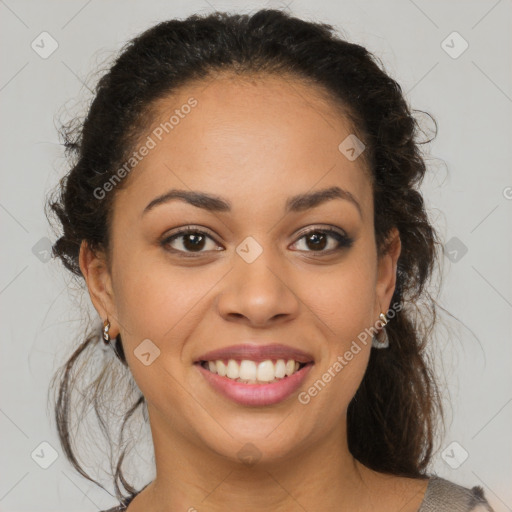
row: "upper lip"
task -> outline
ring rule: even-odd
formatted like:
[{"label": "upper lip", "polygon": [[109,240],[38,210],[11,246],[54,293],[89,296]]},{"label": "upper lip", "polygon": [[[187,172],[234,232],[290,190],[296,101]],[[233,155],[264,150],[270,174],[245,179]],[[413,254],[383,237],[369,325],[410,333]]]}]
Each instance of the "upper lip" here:
[{"label": "upper lip", "polygon": [[258,344],[240,344],[214,350],[204,354],[197,358],[196,362],[232,359],[237,360],[251,360],[256,362],[260,362],[265,360],[282,359],[287,360],[292,359],[301,363],[308,363],[314,360],[310,354],[296,348],[280,344],[256,345]]}]

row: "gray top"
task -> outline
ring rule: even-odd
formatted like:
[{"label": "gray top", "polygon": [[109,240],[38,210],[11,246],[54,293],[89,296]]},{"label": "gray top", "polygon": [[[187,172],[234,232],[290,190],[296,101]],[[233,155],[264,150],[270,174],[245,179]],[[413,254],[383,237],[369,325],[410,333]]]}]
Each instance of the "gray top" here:
[{"label": "gray top", "polygon": [[418,511],[419,512],[495,512],[485,498],[483,488],[479,486],[474,486],[470,489],[459,485],[440,477],[434,475],[430,477],[423,501]]},{"label": "gray top", "polygon": [[[479,486],[474,486],[471,488],[467,488],[433,474],[430,478],[423,500],[418,512],[495,512],[485,498],[483,488]],[[125,500],[124,505],[120,505],[103,512],[124,512],[136,494]]]}]

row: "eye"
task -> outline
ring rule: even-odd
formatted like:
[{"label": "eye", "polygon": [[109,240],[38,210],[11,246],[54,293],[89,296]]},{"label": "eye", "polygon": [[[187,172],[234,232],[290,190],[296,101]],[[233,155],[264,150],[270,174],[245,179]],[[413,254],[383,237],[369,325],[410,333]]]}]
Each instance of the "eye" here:
[{"label": "eye", "polygon": [[[164,238],[160,243],[166,250],[188,256],[194,256],[194,253],[198,254],[213,250],[216,251],[223,250],[207,232],[193,226],[187,226]],[[335,230],[330,228],[322,229],[313,227],[303,233],[295,244],[304,241],[306,248],[297,250],[308,252],[314,252],[325,254],[336,252],[349,247],[353,244],[353,240],[341,232]],[[213,242],[212,248],[208,249],[208,241]]]},{"label": "eye", "polygon": [[[208,252],[203,250],[207,244],[208,240],[214,242],[214,246],[218,246],[213,238],[206,232],[192,226],[188,226],[187,228],[181,229],[170,236],[165,237],[161,242],[161,245],[165,248],[174,252],[184,253],[185,255],[188,253],[195,253]],[[223,250],[213,248],[209,250]]]},{"label": "eye", "polygon": [[333,229],[310,228],[300,237],[297,243],[303,240],[306,247],[306,252],[312,252],[329,253],[338,251],[344,248],[352,247],[353,240],[344,234]]}]

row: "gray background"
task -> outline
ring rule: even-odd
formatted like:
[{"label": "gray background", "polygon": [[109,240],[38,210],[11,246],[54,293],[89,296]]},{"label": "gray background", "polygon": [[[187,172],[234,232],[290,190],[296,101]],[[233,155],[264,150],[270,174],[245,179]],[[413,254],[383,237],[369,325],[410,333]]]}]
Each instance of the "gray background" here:
[{"label": "gray background", "polygon": [[[442,315],[436,343],[437,368],[446,375],[443,386],[454,407],[431,470],[465,486],[482,485],[496,512],[512,510],[512,457],[510,429],[512,416],[511,245],[512,176],[511,171],[511,1],[376,1],[292,0],[287,8],[297,15],[334,24],[352,41],[364,45],[381,58],[388,72],[401,84],[413,108],[430,111],[439,123],[439,135],[430,147],[429,174],[423,188],[428,207],[447,248],[442,272],[445,284],[438,301],[457,319]],[[64,105],[73,113],[78,98],[86,103],[98,66],[132,36],[158,21],[216,9],[247,11],[263,6],[286,7],[280,2],[190,1],[24,1],[0,0],[1,77],[0,82],[1,138],[2,142],[0,204],[2,251],[0,278],[1,327],[0,478],[0,511],[93,511],[114,505],[113,498],[77,474],[65,460],[59,445],[51,412],[47,410],[47,387],[57,365],[63,362],[81,330],[83,310],[90,310],[89,300],[69,291],[68,277],[58,262],[47,262],[48,237],[54,239],[42,211],[45,195],[67,169],[54,124]],[[51,42],[44,30],[59,44],[55,52],[43,59],[31,46],[33,41],[48,52]],[[58,457],[46,470],[39,466],[50,462],[51,448],[40,443],[49,442]],[[464,43],[452,32],[457,31],[470,46],[454,59]],[[150,454],[141,448],[149,480]],[[457,467],[465,451],[468,458]]]}]

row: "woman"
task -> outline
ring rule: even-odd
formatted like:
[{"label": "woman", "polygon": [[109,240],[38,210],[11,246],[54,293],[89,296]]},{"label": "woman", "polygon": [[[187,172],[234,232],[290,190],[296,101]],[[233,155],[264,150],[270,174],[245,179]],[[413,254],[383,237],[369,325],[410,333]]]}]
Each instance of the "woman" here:
[{"label": "woman", "polygon": [[104,407],[108,389],[122,396],[116,376],[132,378],[133,402],[121,401],[124,428],[137,411],[147,413],[154,447],[156,477],[139,492],[123,477],[124,450],[117,462],[114,482],[120,511],[237,510],[251,511],[340,510],[376,511],[491,510],[480,487],[466,488],[427,472],[442,411],[435,382],[424,351],[435,317],[435,303],[425,289],[438,258],[439,239],[427,216],[418,188],[426,170],[416,138],[417,126],[398,86],[363,47],[339,39],[330,26],[303,21],[276,10],[262,10],[250,16],[218,13],[161,23],[131,41],[99,84],[84,124],[67,132],[66,144],[75,160],[51,206],[64,230],[53,251],[76,276],[83,277],[102,323],[102,340],[112,349],[98,365],[90,364],[101,345],[99,328],[89,334],[62,369],[55,412],[62,444],[70,461],[87,479],[72,447],[72,396],[84,367],[96,373],[80,400],[94,407],[103,432],[110,433]]}]

